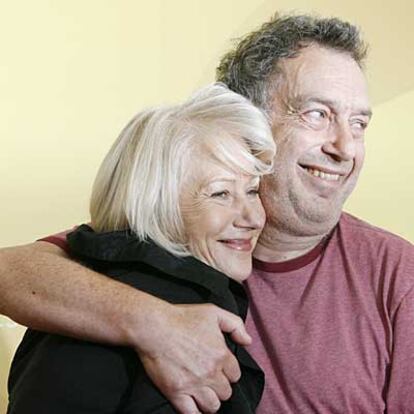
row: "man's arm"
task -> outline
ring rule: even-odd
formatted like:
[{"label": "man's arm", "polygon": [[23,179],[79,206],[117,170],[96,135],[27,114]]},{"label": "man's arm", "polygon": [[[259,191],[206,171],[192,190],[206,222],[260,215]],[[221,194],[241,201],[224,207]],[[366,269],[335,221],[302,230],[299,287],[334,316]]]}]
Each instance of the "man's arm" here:
[{"label": "man's arm", "polygon": [[148,299],[147,306],[159,304],[157,299],[138,291],[130,292],[129,287],[94,272],[69,259],[63,250],[52,244],[44,242],[38,242],[24,246],[0,249],[0,279],[2,288],[0,292],[0,313],[5,314],[17,322],[35,329],[116,344],[130,344],[132,332],[127,332],[131,322],[125,319],[131,316],[128,311],[131,300]]},{"label": "man's arm", "polygon": [[231,389],[229,382],[238,381],[240,370],[236,359],[226,346],[221,332],[229,332],[234,340],[242,344],[248,344],[250,339],[240,318],[213,305],[173,305],[92,271],[69,259],[60,248],[45,242],[37,242],[29,245],[0,250],[0,312],[20,323],[35,329],[67,335],[85,339],[133,347],[138,353],[147,372],[153,381],[179,411],[186,414],[199,412],[196,405],[204,412],[213,412],[219,408],[219,401],[230,397]]}]

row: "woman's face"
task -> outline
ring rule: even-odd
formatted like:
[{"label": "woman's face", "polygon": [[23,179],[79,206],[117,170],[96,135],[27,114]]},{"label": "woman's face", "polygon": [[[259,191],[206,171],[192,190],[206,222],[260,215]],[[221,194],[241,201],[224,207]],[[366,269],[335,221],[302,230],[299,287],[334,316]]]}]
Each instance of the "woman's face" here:
[{"label": "woman's face", "polygon": [[203,158],[201,162],[197,162],[191,173],[192,176],[181,197],[181,207],[185,228],[188,247],[191,253],[200,260],[238,281],[246,279],[251,272],[252,266],[251,262],[252,252],[265,222],[265,213],[258,194],[259,184],[259,177],[236,172],[210,158]]}]

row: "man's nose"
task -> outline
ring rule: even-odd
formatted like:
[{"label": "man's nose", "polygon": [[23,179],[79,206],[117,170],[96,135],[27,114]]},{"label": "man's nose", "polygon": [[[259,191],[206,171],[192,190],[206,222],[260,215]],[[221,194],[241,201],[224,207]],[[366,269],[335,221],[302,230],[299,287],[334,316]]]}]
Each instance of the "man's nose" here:
[{"label": "man's nose", "polygon": [[337,161],[350,161],[354,159],[356,152],[356,147],[355,138],[352,132],[351,128],[349,124],[344,122],[342,123],[336,123],[329,132],[326,140],[323,146],[323,151],[329,155]]}]

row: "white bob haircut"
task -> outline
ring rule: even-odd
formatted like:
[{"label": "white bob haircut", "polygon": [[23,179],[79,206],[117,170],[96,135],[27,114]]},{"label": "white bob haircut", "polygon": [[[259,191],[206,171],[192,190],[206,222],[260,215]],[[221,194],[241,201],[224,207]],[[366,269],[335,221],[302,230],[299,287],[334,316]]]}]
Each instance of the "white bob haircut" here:
[{"label": "white bob haircut", "polygon": [[[185,244],[185,233],[180,207],[180,194],[185,190],[184,177],[204,157],[212,157],[233,170],[256,176],[271,173],[275,151],[275,147],[268,120],[262,111],[245,98],[231,91],[224,84],[214,83],[201,89],[180,105],[145,110],[137,114],[123,130],[109,151],[100,167],[94,183],[90,204],[91,224],[95,231],[102,232],[130,229],[140,240],[151,240],[174,255],[185,256],[190,254]],[[234,155],[234,139],[240,142],[240,154]],[[240,166],[240,155],[248,162]]]}]

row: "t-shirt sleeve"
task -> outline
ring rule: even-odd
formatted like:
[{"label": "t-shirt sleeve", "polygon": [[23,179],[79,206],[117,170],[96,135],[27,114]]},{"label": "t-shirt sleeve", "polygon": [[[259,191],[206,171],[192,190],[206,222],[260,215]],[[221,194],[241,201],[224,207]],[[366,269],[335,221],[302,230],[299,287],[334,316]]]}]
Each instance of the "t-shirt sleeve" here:
[{"label": "t-shirt sleeve", "polygon": [[36,241],[41,241],[50,243],[55,245],[65,251],[65,253],[69,254],[69,246],[67,240],[67,236],[70,232],[74,230],[74,228],[72,229],[63,231],[59,233],[52,235],[44,237]]},{"label": "t-shirt sleeve", "polygon": [[405,296],[401,302],[396,312],[393,325],[393,345],[388,388],[386,405],[388,413],[408,413],[412,412],[414,405],[414,286]]}]

